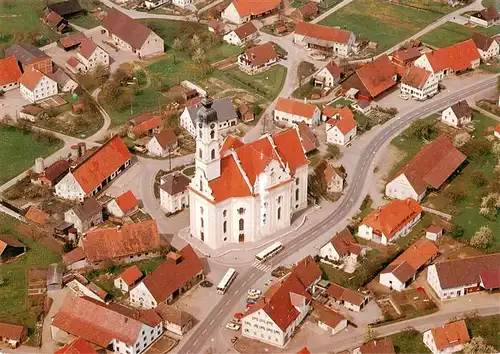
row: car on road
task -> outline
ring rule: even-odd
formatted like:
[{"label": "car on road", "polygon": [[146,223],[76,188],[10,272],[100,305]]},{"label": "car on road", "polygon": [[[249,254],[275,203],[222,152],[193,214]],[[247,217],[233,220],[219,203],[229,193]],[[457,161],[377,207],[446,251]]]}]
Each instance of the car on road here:
[{"label": "car on road", "polygon": [[248,298],[249,299],[257,300],[259,299],[261,295],[254,294],[256,295],[248,295],[247,299]]},{"label": "car on road", "polygon": [[244,316],[244,314],[239,312],[234,314],[234,318],[238,319],[242,319]]},{"label": "car on road", "polygon": [[409,99],[409,96],[405,94],[401,94],[398,96],[400,99],[407,100]]},{"label": "car on road", "polygon": [[264,285],[267,287],[268,286],[273,282],[273,279],[270,279],[266,281]]},{"label": "car on road", "polygon": [[235,331],[239,330],[241,326],[233,323],[231,322],[226,324],[226,328],[231,330],[235,330]]},{"label": "car on road", "polygon": [[258,295],[258,296],[262,295],[262,291],[257,289],[249,289],[248,291],[248,295],[251,296],[253,296]]},{"label": "car on road", "polygon": [[248,303],[246,304],[254,304],[258,301],[256,299],[248,298],[246,302]]}]

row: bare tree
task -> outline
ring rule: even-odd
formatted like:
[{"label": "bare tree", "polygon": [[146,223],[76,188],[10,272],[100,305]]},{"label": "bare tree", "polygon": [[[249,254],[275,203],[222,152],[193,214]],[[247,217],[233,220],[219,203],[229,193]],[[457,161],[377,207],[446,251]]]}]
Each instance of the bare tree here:
[{"label": "bare tree", "polygon": [[487,344],[483,337],[479,337],[481,336],[477,336],[472,338],[472,340],[468,343],[464,344],[463,349],[463,353],[466,354],[489,354],[496,353],[496,351],[494,347]]},{"label": "bare tree", "polygon": [[197,48],[194,52],[192,58],[194,62],[198,64],[202,63],[205,59],[205,54],[202,48]]},{"label": "bare tree", "polygon": [[477,248],[485,248],[489,245],[490,245],[493,240],[493,237],[492,230],[486,226],[482,226],[472,237],[470,241],[471,245]]}]

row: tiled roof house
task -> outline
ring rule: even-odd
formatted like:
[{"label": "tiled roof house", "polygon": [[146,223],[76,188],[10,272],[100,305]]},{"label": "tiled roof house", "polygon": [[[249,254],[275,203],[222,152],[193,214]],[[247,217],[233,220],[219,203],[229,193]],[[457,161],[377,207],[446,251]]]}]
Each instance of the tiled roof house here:
[{"label": "tiled roof house", "polygon": [[279,123],[290,126],[295,123],[305,122],[309,127],[313,127],[319,124],[321,119],[321,111],[316,105],[297,100],[280,97],[274,110],[274,120]]}]

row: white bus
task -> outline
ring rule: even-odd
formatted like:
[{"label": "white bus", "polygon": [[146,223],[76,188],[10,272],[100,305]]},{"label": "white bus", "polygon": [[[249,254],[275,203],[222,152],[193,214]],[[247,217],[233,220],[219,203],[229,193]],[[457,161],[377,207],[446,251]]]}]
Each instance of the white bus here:
[{"label": "white bus", "polygon": [[273,256],[283,249],[283,244],[279,242],[275,242],[264,250],[256,255],[256,259],[260,261],[263,261]]},{"label": "white bus", "polygon": [[234,268],[230,268],[226,273],[220,282],[217,287],[217,293],[221,295],[223,295],[229,287],[231,283],[232,283],[236,276],[236,271]]}]

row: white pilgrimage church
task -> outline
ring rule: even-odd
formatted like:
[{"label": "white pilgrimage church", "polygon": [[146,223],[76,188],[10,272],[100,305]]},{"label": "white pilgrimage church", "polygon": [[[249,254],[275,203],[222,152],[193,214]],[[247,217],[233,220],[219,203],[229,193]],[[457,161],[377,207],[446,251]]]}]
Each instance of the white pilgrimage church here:
[{"label": "white pilgrimage church", "polygon": [[308,163],[297,128],[292,128],[272,135],[264,135],[259,140],[246,144],[232,136],[228,136],[220,147],[217,114],[212,107],[212,99],[205,97],[197,114],[196,129],[196,173],[189,186],[190,210],[190,234],[214,250],[230,243],[256,242],[290,225],[292,213],[307,208],[307,191]]}]

